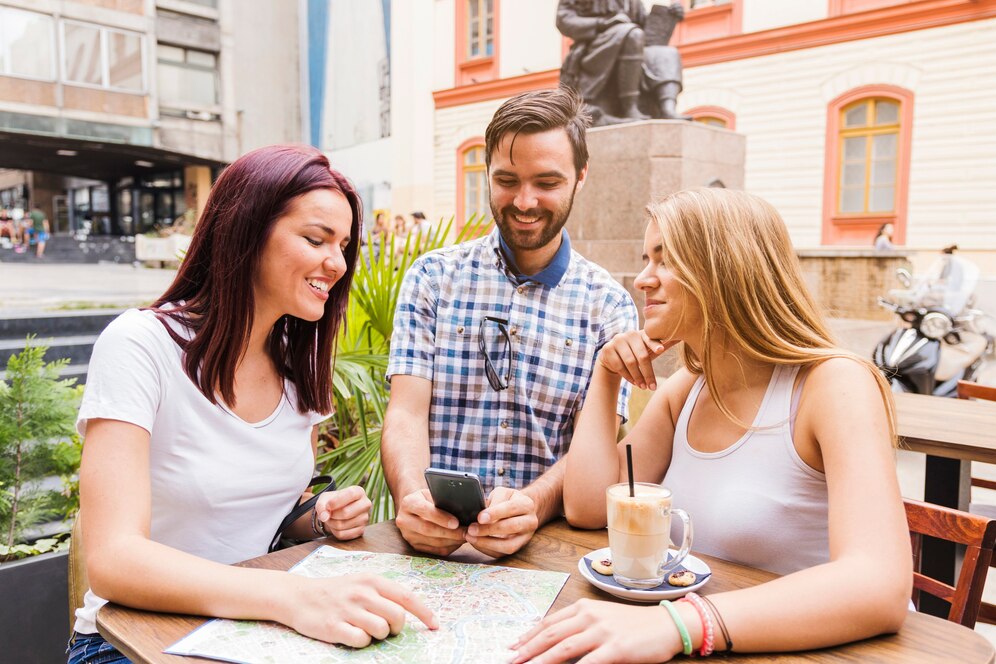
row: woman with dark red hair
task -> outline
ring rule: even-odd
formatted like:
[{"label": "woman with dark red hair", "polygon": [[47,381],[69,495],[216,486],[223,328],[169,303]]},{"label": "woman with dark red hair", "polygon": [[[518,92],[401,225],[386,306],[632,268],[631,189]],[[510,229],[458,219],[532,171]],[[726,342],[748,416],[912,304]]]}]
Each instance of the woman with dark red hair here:
[{"label": "woman with dark red hair", "polygon": [[[127,311],[109,325],[95,345],[77,426],[85,441],[80,477],[83,537],[91,587],[77,616],[68,662],[127,661],[96,633],[95,612],[108,600],[138,608],[177,613],[278,621],[312,638],[359,647],[401,630],[407,609],[433,629],[437,618],[416,598],[396,583],[367,575],[315,580],[281,572],[234,567],[229,564],[263,554],[289,508],[311,496],[303,493],[314,471],[317,426],[332,410],[332,355],[337,332],[344,316],[361,230],[361,203],[351,184],[314,147],[273,145],[245,154],[222,173],[212,191],[172,287],[148,309]],[[322,493],[314,508],[283,531],[291,538],[335,537],[344,540],[361,536],[372,506],[360,486]]]}]

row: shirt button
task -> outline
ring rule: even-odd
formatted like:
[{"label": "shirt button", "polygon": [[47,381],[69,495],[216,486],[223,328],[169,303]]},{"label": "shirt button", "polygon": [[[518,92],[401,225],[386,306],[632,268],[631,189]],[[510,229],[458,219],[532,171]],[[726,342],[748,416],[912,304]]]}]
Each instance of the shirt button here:
[{"label": "shirt button", "polygon": [[525,289],[525,288],[520,286],[516,290],[518,291],[516,292],[520,294],[524,293]]},{"label": "shirt button", "polygon": [[503,467],[499,467],[497,470],[497,475],[499,476],[503,476],[505,472],[505,471]]},{"label": "shirt button", "polygon": [[573,342],[572,339],[567,339],[565,342],[566,346],[571,347]]},{"label": "shirt button", "polygon": [[500,426],[503,429],[507,429],[508,427],[509,426],[507,421],[501,421]]},{"label": "shirt button", "polygon": [[512,326],[509,331],[512,336],[513,334],[513,336],[517,334],[517,328],[516,326]]},{"label": "shirt button", "polygon": [[463,326],[459,326],[457,329],[457,333],[459,334],[463,334],[464,330],[464,328]]}]

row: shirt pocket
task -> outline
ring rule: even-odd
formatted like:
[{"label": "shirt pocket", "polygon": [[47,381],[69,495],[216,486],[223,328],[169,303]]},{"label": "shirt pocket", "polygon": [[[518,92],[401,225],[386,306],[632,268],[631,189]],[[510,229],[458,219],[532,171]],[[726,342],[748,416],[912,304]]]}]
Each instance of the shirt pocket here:
[{"label": "shirt pocket", "polygon": [[547,325],[536,333],[522,335],[523,350],[521,367],[516,376],[522,381],[532,409],[538,416],[552,420],[552,428],[563,428],[581,405],[589,381],[595,348],[582,331],[572,327]]},{"label": "shirt pocket", "polygon": [[439,322],[436,331],[434,369],[434,394],[441,388],[448,397],[455,394],[472,399],[480,397],[486,382],[484,359],[479,347],[478,328],[472,322]]}]

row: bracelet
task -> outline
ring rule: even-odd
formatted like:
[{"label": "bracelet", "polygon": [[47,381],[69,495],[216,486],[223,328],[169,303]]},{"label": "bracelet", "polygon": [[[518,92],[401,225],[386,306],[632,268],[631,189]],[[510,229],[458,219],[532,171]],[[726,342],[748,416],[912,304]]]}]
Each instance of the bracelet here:
[{"label": "bracelet", "polygon": [[329,536],[325,531],[323,522],[320,524],[318,520],[317,506],[312,508],[311,521],[311,526],[315,539]]},{"label": "bracelet", "polygon": [[715,617],[726,644],[726,647],[723,653],[731,653],[734,647],[733,643],[724,621],[714,604],[707,596],[700,597],[708,606]]},{"label": "bracelet", "polygon": [[714,651],[714,628],[713,621],[702,598],[694,592],[689,592],[680,601],[685,601],[692,605],[701,620],[703,632],[703,641],[698,653],[702,657],[711,655]]},{"label": "bracelet", "polygon": [[669,600],[661,600],[660,605],[664,607],[670,615],[679,633],[683,648],[683,653],[687,656],[692,654],[693,650],[692,642],[688,630],[676,608]]}]

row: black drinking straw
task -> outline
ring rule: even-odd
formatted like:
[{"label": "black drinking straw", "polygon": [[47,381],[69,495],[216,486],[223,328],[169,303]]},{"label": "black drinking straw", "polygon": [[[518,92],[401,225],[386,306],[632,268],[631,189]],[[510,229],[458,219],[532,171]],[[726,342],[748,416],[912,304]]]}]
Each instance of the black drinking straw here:
[{"label": "black drinking straw", "polygon": [[629,493],[630,497],[635,497],[634,473],[633,469],[632,452],[632,448],[631,444],[626,444],[626,450],[627,464],[629,488]]}]

